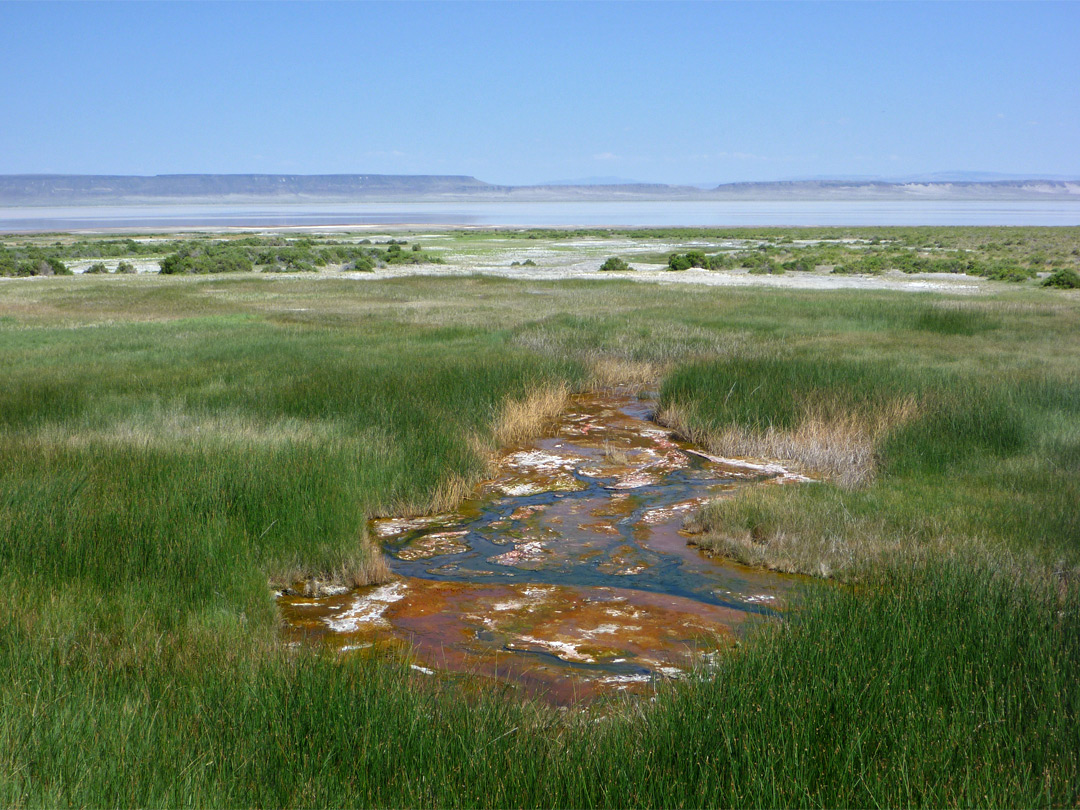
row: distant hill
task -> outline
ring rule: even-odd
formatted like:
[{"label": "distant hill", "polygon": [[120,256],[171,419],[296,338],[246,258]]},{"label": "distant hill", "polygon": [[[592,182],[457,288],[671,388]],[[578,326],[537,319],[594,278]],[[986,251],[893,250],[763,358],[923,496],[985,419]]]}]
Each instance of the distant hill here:
[{"label": "distant hill", "polygon": [[984,182],[964,181],[900,182],[823,180],[819,181],[800,181],[722,184],[711,190],[708,195],[714,199],[794,200],[1001,200],[1074,199],[1080,202],[1080,181],[1016,180]]},{"label": "distant hill", "polygon": [[127,176],[91,175],[0,175],[0,205],[45,205],[90,204],[120,202],[290,202],[406,198],[421,196],[466,195],[493,188],[488,184],[468,176],[412,175],[238,175],[191,174],[185,175]]},{"label": "distant hill", "polygon": [[552,202],[642,200],[733,201],[868,200],[1080,200],[1080,181],[1030,180],[895,182],[871,180],[811,180],[722,184],[712,188],[641,183],[575,184],[512,186],[490,184],[469,176],[417,175],[231,175],[192,174],[144,176],[70,175],[0,175],[0,206],[68,206],[104,204],[147,204],[415,202],[548,201]]}]

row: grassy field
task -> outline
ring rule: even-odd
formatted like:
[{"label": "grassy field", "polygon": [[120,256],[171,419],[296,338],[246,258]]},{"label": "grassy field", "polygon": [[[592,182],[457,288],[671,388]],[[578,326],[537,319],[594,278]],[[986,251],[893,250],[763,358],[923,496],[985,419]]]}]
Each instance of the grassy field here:
[{"label": "grassy field", "polygon": [[[1075,805],[1080,798],[1080,301],[1075,292],[998,281],[980,296],[657,286],[616,280],[541,282],[478,277],[347,280],[328,274],[238,273],[208,276],[104,275],[0,281],[0,672],[0,805],[275,806]],[[791,621],[769,626],[700,678],[660,687],[654,701],[618,701],[565,713],[456,678],[424,678],[397,660],[338,659],[280,644],[271,587],[309,578],[360,584],[388,576],[363,526],[374,514],[419,513],[450,504],[483,476],[489,451],[559,402],[558,392],[617,381],[658,385],[665,422],[716,450],[793,459],[823,481],[799,487],[758,487],[706,507],[696,518],[706,548],[757,564],[830,576],[830,584],[808,586]],[[667,235],[532,235],[431,235],[424,250],[482,250],[496,238],[561,250],[569,239],[632,240],[643,251]],[[1070,229],[1010,229],[1000,241],[1018,240],[1062,266],[1080,247]],[[982,233],[941,229],[941,244],[988,242]],[[701,237],[682,233],[673,250]]]}]

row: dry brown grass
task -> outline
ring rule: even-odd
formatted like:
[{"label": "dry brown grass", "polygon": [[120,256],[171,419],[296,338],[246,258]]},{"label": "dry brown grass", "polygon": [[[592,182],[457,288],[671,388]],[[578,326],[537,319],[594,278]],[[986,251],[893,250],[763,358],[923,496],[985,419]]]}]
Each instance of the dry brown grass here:
[{"label": "dry brown grass", "polygon": [[507,401],[496,419],[493,432],[495,441],[501,446],[520,444],[539,435],[549,421],[563,411],[569,402],[570,392],[569,387],[564,384],[544,386],[529,393],[524,399]]},{"label": "dry brown grass", "polygon": [[623,466],[629,464],[630,458],[626,448],[616,446],[610,442],[605,441],[603,445],[603,452],[605,460],[614,465]]},{"label": "dry brown grass", "polygon": [[904,398],[872,413],[832,413],[811,404],[795,429],[781,429],[772,426],[761,432],[734,425],[726,427],[718,433],[695,428],[686,417],[686,409],[677,404],[666,408],[656,416],[658,422],[677,431],[689,440],[702,445],[718,455],[770,459],[795,464],[807,472],[824,476],[844,487],[855,487],[868,483],[875,476],[877,465],[876,448],[887,432],[909,420],[918,411],[915,398]]},{"label": "dry brown grass", "polygon": [[434,514],[451,510],[472,494],[476,482],[468,479],[460,475],[454,474],[445,479],[438,487],[429,500],[422,509],[414,510],[418,514]]},{"label": "dry brown grass", "polygon": [[648,387],[657,385],[665,370],[666,364],[649,361],[643,361],[603,355],[588,358],[589,376],[588,385],[591,390],[597,391],[624,386]]},{"label": "dry brown grass", "polygon": [[393,574],[380,549],[375,544],[365,540],[363,557],[343,569],[342,575],[346,581],[354,587],[384,583],[393,578]]}]

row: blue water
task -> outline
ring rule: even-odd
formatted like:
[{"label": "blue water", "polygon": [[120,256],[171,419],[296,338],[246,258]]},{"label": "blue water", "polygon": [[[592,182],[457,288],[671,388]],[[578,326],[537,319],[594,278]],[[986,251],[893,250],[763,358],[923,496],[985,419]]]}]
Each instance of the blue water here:
[{"label": "blue water", "polygon": [[[463,505],[460,516],[401,533],[384,541],[390,566],[402,577],[485,584],[519,582],[570,587],[632,589],[675,596],[753,613],[772,614],[772,609],[746,601],[744,597],[771,585],[783,585],[781,576],[757,574],[750,583],[742,570],[688,551],[686,537],[677,534],[687,512],[672,513],[650,521],[646,514],[716,496],[735,487],[755,485],[756,479],[734,474],[696,454],[691,445],[675,437],[657,438],[651,418],[652,402],[622,393],[599,397],[579,396],[552,428],[552,436],[538,440],[530,447],[573,461],[567,469],[577,489],[552,488],[534,494],[508,495],[501,486],[525,481],[553,486],[546,472],[537,473],[504,460],[500,475]],[[415,558],[399,553],[427,535],[438,536],[449,529],[467,532],[457,540],[467,546]],[[547,547],[544,554],[521,562],[500,560],[500,555],[534,542]],[[653,473],[628,487],[618,482],[630,471]],[[610,461],[605,454],[610,447],[624,448],[626,461]],[[676,466],[664,466],[665,453],[678,459]]]},{"label": "blue water", "polygon": [[[491,525],[508,524],[520,529],[520,522],[510,520],[513,512],[524,506],[558,506],[560,501],[594,503],[610,497],[610,479],[590,479],[577,473],[573,476],[588,486],[583,490],[494,499],[484,504],[481,517],[454,526],[470,530],[464,539],[470,550],[406,562],[392,555],[388,559],[395,573],[408,577],[481,583],[524,580],[532,584],[567,585],[582,587],[632,588],[658,593],[664,593],[764,615],[773,615],[772,609],[721,596],[725,593],[739,593],[750,588],[737,569],[714,565],[697,571],[684,564],[684,558],[645,547],[640,559],[648,564],[647,573],[636,577],[602,571],[601,564],[609,560],[606,552],[590,559],[575,560],[574,553],[549,565],[528,570],[491,564],[490,557],[512,550],[511,530]],[[678,470],[668,473],[660,483],[634,490],[635,509],[613,523],[619,534],[599,542],[594,534],[584,544],[580,535],[590,536],[588,532],[577,531],[571,526],[563,527],[560,544],[609,552],[622,544],[639,545],[636,537],[643,525],[643,514],[650,509],[673,505],[694,495],[710,492],[710,485],[736,484],[738,479],[693,475],[705,465],[692,457],[690,471]],[[426,529],[410,532],[385,544],[391,553],[433,530]]]},{"label": "blue water", "polygon": [[1076,201],[998,202],[883,201],[845,202],[833,201],[719,202],[614,202],[538,203],[534,202],[245,205],[166,205],[0,208],[0,232],[46,231],[351,226],[381,227],[419,225],[526,227],[650,227],[863,226],[971,225],[994,226],[1080,226],[1080,200]]}]

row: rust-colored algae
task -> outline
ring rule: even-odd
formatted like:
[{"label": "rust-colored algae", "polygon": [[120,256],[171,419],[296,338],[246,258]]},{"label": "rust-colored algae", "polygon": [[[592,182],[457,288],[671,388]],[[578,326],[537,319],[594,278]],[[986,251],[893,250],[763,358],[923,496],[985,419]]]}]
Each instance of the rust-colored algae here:
[{"label": "rust-colored algae", "polygon": [[470,546],[462,539],[468,532],[464,530],[433,533],[414,539],[395,553],[398,558],[404,560],[415,560],[460,553],[468,550]]},{"label": "rust-colored algae", "polygon": [[[530,670],[534,685],[576,679],[580,697],[615,688],[635,688],[646,684],[656,675],[670,675],[693,666],[695,654],[712,653],[732,645],[733,629],[748,618],[742,611],[675,596],[603,587],[594,589],[534,584],[492,585],[413,579],[397,582],[397,592],[372,600],[376,588],[362,589],[348,596],[318,601],[286,597],[281,601],[294,639],[321,640],[342,651],[384,649],[394,644],[411,646],[416,662],[423,667],[476,672],[492,675]],[[572,665],[596,665],[572,672]],[[566,694],[548,696],[561,703]],[[523,659],[509,664],[514,654]]]}]

